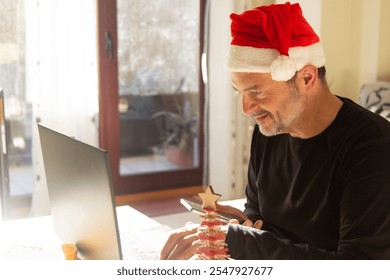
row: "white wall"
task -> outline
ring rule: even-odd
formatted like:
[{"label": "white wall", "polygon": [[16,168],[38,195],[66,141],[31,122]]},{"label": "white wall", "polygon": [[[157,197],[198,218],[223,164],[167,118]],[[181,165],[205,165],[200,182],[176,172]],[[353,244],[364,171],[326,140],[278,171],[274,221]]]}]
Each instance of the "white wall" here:
[{"label": "white wall", "polygon": [[209,149],[209,174],[208,183],[212,185],[215,192],[222,194],[224,198],[230,197],[230,187],[232,178],[231,169],[232,152],[231,145],[232,133],[233,133],[231,121],[232,101],[232,87],[230,81],[229,73],[223,68],[225,63],[230,42],[230,22],[229,15],[234,9],[234,5],[232,0],[210,0],[209,61],[208,60],[209,71]]},{"label": "white wall", "polygon": [[348,97],[358,102],[360,89],[363,84],[367,82],[372,82],[376,80],[377,74],[381,5],[380,0],[325,0],[322,6],[322,28],[321,38],[323,42],[327,61],[326,65],[327,69],[327,77],[331,91],[335,94]]},{"label": "white wall", "polygon": [[252,119],[244,116],[241,111],[241,100],[239,95],[235,94],[230,81],[230,74],[225,68],[226,61],[231,39],[230,30],[230,14],[234,12],[240,13],[244,10],[249,9],[253,6],[253,1],[249,0],[211,0],[210,25],[209,74],[209,149],[209,174],[208,183],[212,185],[214,189],[217,193],[222,194],[221,200],[240,198],[244,196],[244,191],[246,183],[250,140],[253,128]]},{"label": "white wall", "polygon": [[386,81],[390,82],[390,39],[389,32],[390,22],[390,18],[388,15],[390,11],[390,1],[386,0],[381,0],[380,9],[380,32],[379,36],[378,59],[378,68],[377,79],[382,81]]}]

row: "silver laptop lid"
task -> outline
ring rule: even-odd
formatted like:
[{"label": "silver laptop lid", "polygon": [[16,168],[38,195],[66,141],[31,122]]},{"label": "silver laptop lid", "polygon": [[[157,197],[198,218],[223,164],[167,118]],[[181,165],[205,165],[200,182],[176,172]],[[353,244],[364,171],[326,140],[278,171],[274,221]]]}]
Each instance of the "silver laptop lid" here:
[{"label": "silver laptop lid", "polygon": [[41,125],[38,126],[50,203],[55,231],[63,243],[75,243],[79,250],[79,255],[82,259],[109,260],[122,258],[115,207],[111,177],[107,152],[79,141],[73,138],[62,134]]}]

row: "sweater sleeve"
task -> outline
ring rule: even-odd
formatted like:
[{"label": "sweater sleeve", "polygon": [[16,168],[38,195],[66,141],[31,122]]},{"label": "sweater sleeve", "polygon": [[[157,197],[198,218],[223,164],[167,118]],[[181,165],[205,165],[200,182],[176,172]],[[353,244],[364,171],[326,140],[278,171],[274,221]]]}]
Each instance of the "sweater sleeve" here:
[{"label": "sweater sleeve", "polygon": [[248,178],[248,183],[246,187],[246,195],[247,201],[246,201],[244,213],[248,216],[251,221],[254,222],[262,218],[259,212],[259,205],[257,197],[257,194],[258,190],[256,184],[256,180],[255,173],[253,170],[253,165],[251,164],[249,165]]},{"label": "sweater sleeve", "polygon": [[260,259],[265,259],[269,260],[276,259],[337,259],[341,257],[336,252],[329,252],[319,248],[315,248],[307,244],[301,243],[297,244],[287,239],[279,238],[274,234],[268,231],[259,230],[239,225],[229,225],[226,241],[228,245],[229,255],[234,259],[245,259],[249,260]]},{"label": "sweater sleeve", "polygon": [[254,155],[258,155],[258,151],[256,151],[260,145],[252,144],[257,141],[258,134],[258,127],[256,126],[252,137],[251,154],[249,162],[248,171],[248,182],[245,190],[247,199],[244,212],[249,218],[253,222],[262,219],[262,218],[259,212],[258,193],[258,189],[256,181],[257,181],[257,176],[255,171],[257,168],[256,163],[256,159]]}]

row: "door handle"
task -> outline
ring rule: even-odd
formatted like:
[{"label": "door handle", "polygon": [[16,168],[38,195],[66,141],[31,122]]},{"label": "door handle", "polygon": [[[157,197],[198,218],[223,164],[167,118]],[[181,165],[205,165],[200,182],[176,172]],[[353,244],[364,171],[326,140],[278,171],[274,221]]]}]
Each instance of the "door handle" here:
[{"label": "door handle", "polygon": [[112,60],[114,55],[113,44],[112,37],[110,32],[105,32],[104,35],[104,46],[110,60]]}]

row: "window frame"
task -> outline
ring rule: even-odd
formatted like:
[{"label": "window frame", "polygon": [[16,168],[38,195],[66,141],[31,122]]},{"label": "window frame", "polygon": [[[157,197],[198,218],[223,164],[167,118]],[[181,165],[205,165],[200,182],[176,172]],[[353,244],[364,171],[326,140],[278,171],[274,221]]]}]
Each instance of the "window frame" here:
[{"label": "window frame", "polygon": [[[111,168],[111,173],[115,194],[120,195],[130,194],[202,185],[204,178],[204,140],[205,136],[204,129],[204,119],[205,87],[202,77],[201,61],[204,50],[204,37],[206,25],[205,23],[206,15],[206,0],[199,0],[200,4],[200,32],[199,36],[200,40],[199,49],[199,117],[199,138],[198,147],[199,166],[195,168],[171,171],[130,175],[121,176],[119,167],[120,161],[120,123],[118,106],[119,98],[118,75],[117,46],[117,29],[116,20],[117,16],[116,5],[116,1],[106,0],[98,0],[97,4],[98,28],[99,93],[99,144],[101,148],[107,150]],[[108,45],[113,46],[111,55],[110,56]]]}]

